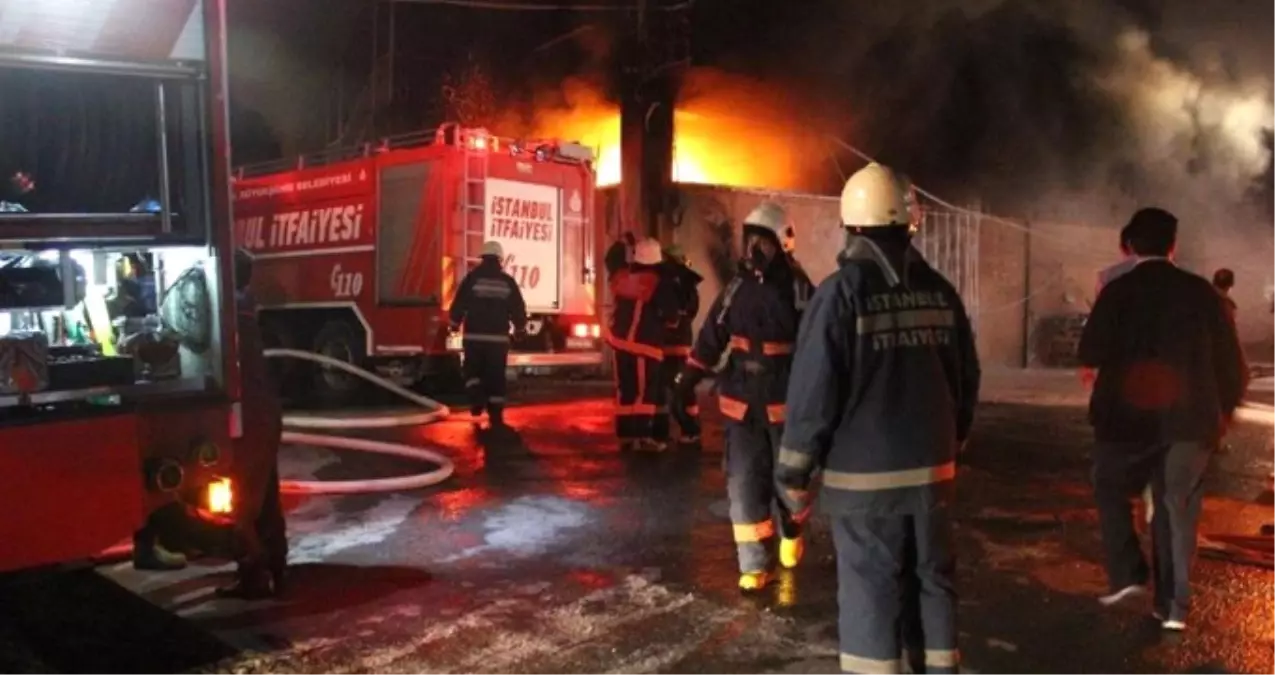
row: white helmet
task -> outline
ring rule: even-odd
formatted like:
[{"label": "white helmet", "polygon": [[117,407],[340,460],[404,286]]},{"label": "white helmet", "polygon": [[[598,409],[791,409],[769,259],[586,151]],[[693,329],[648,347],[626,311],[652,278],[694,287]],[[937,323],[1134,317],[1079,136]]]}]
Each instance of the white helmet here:
[{"label": "white helmet", "polygon": [[791,251],[795,246],[795,230],[789,222],[786,211],[780,204],[770,201],[762,203],[750,212],[744,220],[744,225],[765,229],[773,233],[785,251]]},{"label": "white helmet", "polygon": [[634,262],[638,264],[649,265],[657,265],[663,261],[663,251],[658,241],[649,237],[638,242],[635,247],[634,256]]},{"label": "white helmet", "polygon": [[848,179],[842,192],[840,206],[842,224],[846,227],[876,227],[910,225],[913,219],[912,209],[914,202],[911,186],[888,168],[873,162],[857,172]]},{"label": "white helmet", "polygon": [[503,258],[503,247],[498,241],[490,240],[483,243],[481,250],[481,256],[493,256],[499,258]]}]

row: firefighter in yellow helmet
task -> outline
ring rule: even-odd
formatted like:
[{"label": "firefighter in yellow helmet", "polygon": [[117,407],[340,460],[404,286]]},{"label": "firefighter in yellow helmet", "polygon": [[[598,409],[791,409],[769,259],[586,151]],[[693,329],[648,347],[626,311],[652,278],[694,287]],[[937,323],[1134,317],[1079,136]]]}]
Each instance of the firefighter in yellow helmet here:
[{"label": "firefighter in yellow helmet", "polygon": [[727,420],[725,463],[730,512],[740,571],[739,587],[745,591],[760,590],[772,580],[774,539],[778,530],[780,565],[795,568],[804,553],[802,527],[807,508],[787,509],[779,502],[774,487],[774,465],[786,416],[784,402],[800,318],[813,289],[808,279],[793,267],[782,243],[792,233],[785,209],[768,201],[755,208],[743,221],[744,251],[736,276],[715,300],[698,335],[689,360],[675,382],[675,408],[682,409],[694,396],[694,388],[729,350],[728,362],[718,377],[720,411]]},{"label": "firefighter in yellow helmet", "polygon": [[777,463],[776,480],[791,511],[809,507],[812,475],[822,469],[821,509],[829,515],[838,560],[840,661],[843,672],[899,673],[904,646],[914,672],[957,672],[958,664],[951,505],[957,452],[969,434],[981,375],[969,319],[956,289],[911,246],[912,189],[889,169],[873,162],[847,180],[841,199],[841,217],[848,234],[838,269],[818,286],[803,324],[787,392],[788,418]]}]

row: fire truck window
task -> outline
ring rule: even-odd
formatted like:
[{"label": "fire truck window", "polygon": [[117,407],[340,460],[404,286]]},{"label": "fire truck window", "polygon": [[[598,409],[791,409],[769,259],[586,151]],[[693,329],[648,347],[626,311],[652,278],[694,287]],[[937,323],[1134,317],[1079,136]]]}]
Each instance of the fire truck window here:
[{"label": "fire truck window", "polygon": [[[160,81],[136,77],[0,68],[0,200],[18,205],[27,212],[49,214],[123,214],[132,211],[159,212],[166,177],[173,223],[178,232],[204,233],[205,208],[204,125],[197,81]],[[162,114],[164,134],[159,133]],[[161,157],[161,141],[167,150]]]},{"label": "fire truck window", "polygon": [[425,162],[383,168],[381,172],[377,236],[379,302],[396,304],[412,304],[438,301],[441,268],[439,254],[443,234],[441,224],[431,213],[422,214],[421,206],[426,194],[432,164]]}]

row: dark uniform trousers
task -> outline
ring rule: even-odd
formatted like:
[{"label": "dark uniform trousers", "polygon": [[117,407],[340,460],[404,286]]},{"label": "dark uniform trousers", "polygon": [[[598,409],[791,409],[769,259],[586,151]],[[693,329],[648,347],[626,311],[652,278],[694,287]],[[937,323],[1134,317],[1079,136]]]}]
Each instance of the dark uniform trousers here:
[{"label": "dark uniform trousers", "polygon": [[955,626],[957,599],[954,587],[955,565],[949,507],[941,506],[923,515],[877,515],[870,513],[848,513],[831,517],[834,544],[837,551],[840,661],[841,671],[853,673],[901,673],[902,655],[915,673],[956,673],[959,662]]},{"label": "dark uniform trousers", "polygon": [[1130,499],[1150,483],[1155,506],[1151,525],[1156,609],[1165,616],[1185,616],[1190,604],[1190,570],[1196,551],[1198,522],[1202,504],[1202,483],[1211,455],[1213,445],[1197,442],[1158,444],[1098,442],[1094,455],[1094,487],[1107,563],[1109,583],[1113,592],[1131,585],[1148,583],[1149,571],[1134,528]]},{"label": "dark uniform trousers", "polygon": [[[677,423],[683,438],[698,438],[701,434],[698,405],[692,402],[683,409],[670,409],[669,415],[657,415],[654,420],[654,437],[662,440],[671,437],[671,428],[670,418]],[[667,347],[662,364],[662,382],[669,391],[665,395],[667,401],[672,401],[672,389],[676,376],[685,367],[690,355],[690,347]]]},{"label": "dark uniform trousers", "polygon": [[616,432],[621,442],[646,438],[657,438],[657,418],[664,417],[662,425],[666,437],[668,432],[667,415],[667,388],[663,381],[663,365],[661,360],[613,348],[614,369],[617,389]]},{"label": "dark uniform trousers", "polygon": [[465,385],[470,399],[472,414],[476,417],[487,411],[492,424],[503,424],[503,410],[506,405],[506,371],[509,349],[508,339],[504,336],[484,336],[467,336],[463,343]]},{"label": "dark uniform trousers", "polygon": [[[777,523],[779,534],[786,538],[797,538],[807,513],[794,514],[785,507],[777,496],[774,467],[782,436],[783,426],[770,420],[767,409],[751,405],[745,412],[738,409],[744,403],[728,399],[722,399],[722,412],[729,419],[726,424],[726,451],[724,460],[730,511],[740,570],[744,573],[765,571],[771,567],[773,544]],[[769,407],[777,410],[783,407],[779,405]],[[734,419],[742,412],[742,418]]]},{"label": "dark uniform trousers", "polygon": [[267,572],[280,573],[286,565],[288,552],[286,523],[280,498],[280,483],[277,460],[282,430],[277,406],[262,405],[261,411],[247,411],[244,422],[244,436],[236,443],[235,454],[240,481],[239,502],[235,508],[239,545],[237,556],[241,576],[250,578]]}]

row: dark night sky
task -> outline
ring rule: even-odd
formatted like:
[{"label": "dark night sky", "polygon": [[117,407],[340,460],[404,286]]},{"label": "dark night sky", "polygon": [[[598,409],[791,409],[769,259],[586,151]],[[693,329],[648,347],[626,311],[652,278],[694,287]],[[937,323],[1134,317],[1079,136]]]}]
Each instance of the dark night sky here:
[{"label": "dark night sky", "polygon": [[[1130,64],[1115,48],[1120,33],[1137,28],[1150,35],[1149,56],[1209,87],[1233,90],[1255,81],[1261,98],[1271,99],[1273,10],[1271,0],[901,0],[895,4],[865,0],[696,0],[691,15],[693,65],[719,68],[760,81],[774,97],[797,103],[807,118],[793,121],[848,140],[946,193],[989,195],[1007,204],[1046,185],[1120,184],[1129,193],[1154,192],[1157,184],[1145,152],[1129,146],[1137,126],[1125,99],[1096,84]],[[318,149],[330,139],[338,111],[347,115],[368,83],[373,0],[231,0],[231,64],[237,161],[268,159],[278,154]],[[605,84],[609,78],[607,56],[628,16],[616,13],[504,11],[405,3],[398,4],[396,106],[380,115],[381,133],[433,125],[442,114],[437,95],[444,75],[476,63],[491,74],[503,106],[520,110],[535,96],[555,92],[567,76],[583,76]],[[1173,140],[1191,147],[1192,157],[1171,157],[1191,175],[1218,170],[1216,131],[1197,124]],[[0,162],[26,162],[7,133],[30,134],[12,121],[29,114],[5,95],[0,115],[10,115],[0,134]],[[538,50],[547,41],[581,26],[591,27],[575,37]],[[833,174],[810,189],[835,189]],[[80,173],[102,172],[78,162]]]}]

